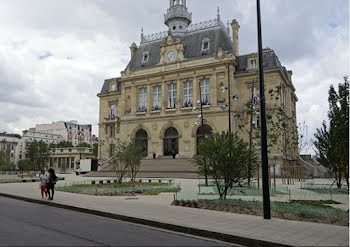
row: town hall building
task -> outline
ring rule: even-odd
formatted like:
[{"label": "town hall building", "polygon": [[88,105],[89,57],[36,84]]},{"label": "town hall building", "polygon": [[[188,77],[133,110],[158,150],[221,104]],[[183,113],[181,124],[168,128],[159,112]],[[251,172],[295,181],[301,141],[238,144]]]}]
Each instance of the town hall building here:
[{"label": "town hall building", "polygon": [[[198,140],[203,137],[208,138],[211,134],[229,130],[229,122],[232,130],[247,140],[247,133],[241,130],[242,126],[260,128],[259,107],[258,52],[243,55],[239,54],[239,33],[240,25],[236,19],[224,26],[218,9],[216,19],[192,24],[192,14],[188,10],[186,0],[169,0],[169,8],[164,16],[164,22],[167,27],[167,31],[150,35],[141,34],[141,41],[139,45],[132,43],[130,47],[131,56],[130,61],[125,70],[121,72],[121,76],[105,80],[101,91],[98,95],[100,101],[99,120],[99,134],[100,142],[99,159],[103,161],[114,155],[118,139],[122,141],[134,140],[143,147],[145,158],[170,156],[174,154],[176,158],[192,158],[197,152]],[[266,93],[273,88],[279,88],[281,93],[278,103],[283,107],[283,113],[294,127],[296,122],[295,112],[297,99],[292,81],[292,72],[283,67],[274,51],[268,48],[263,50]],[[269,155],[275,159],[287,159],[296,160],[298,156],[297,148],[281,152],[276,150]],[[247,110],[247,102],[253,103],[254,112]],[[287,138],[284,142],[292,142]],[[229,114],[229,102],[231,114]]]}]

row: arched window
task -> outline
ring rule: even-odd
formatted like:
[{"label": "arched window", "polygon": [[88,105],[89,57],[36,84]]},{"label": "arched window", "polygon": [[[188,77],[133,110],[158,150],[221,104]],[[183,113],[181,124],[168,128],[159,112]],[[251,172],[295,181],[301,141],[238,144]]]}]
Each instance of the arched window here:
[{"label": "arched window", "polygon": [[209,53],[210,45],[210,40],[208,38],[204,38],[206,39],[202,40],[202,50],[201,48],[202,52],[202,55],[207,55]]},{"label": "arched window", "polygon": [[170,127],[165,131],[164,138],[164,156],[169,156],[178,154],[178,142],[179,136],[178,132],[175,128],[171,127]]},{"label": "arched window", "polygon": [[142,147],[143,152],[143,156],[147,156],[148,154],[148,136],[147,132],[143,129],[139,129],[141,130],[138,130],[135,136],[135,141],[136,145],[138,145]]}]

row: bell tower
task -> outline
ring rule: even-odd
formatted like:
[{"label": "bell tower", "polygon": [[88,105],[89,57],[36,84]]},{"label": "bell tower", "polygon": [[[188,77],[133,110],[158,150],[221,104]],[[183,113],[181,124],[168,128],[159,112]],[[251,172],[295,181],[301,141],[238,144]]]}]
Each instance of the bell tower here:
[{"label": "bell tower", "polygon": [[186,0],[169,0],[170,7],[169,8],[164,16],[164,21],[173,35],[177,36],[181,36],[187,32],[188,27],[192,21],[192,13],[189,13],[187,8],[186,5]]}]

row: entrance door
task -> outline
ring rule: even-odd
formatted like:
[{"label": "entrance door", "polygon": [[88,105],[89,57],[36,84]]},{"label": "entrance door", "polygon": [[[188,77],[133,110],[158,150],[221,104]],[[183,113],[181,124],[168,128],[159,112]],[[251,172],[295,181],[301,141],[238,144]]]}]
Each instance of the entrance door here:
[{"label": "entrance door", "polygon": [[148,154],[148,135],[146,131],[142,129],[140,129],[136,134],[135,139],[135,143],[142,148],[143,151],[143,155],[145,158]]},{"label": "entrance door", "polygon": [[178,154],[178,141],[179,137],[178,136],[178,132],[175,128],[171,127],[165,131],[164,140],[164,156],[171,156],[174,154]]}]

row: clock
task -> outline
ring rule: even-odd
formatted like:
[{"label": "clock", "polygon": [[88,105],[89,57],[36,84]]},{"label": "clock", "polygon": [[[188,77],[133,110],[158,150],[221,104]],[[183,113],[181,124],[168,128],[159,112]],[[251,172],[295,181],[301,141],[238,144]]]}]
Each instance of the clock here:
[{"label": "clock", "polygon": [[175,51],[169,51],[167,54],[167,58],[168,62],[172,62],[175,61],[176,57],[176,55]]}]

